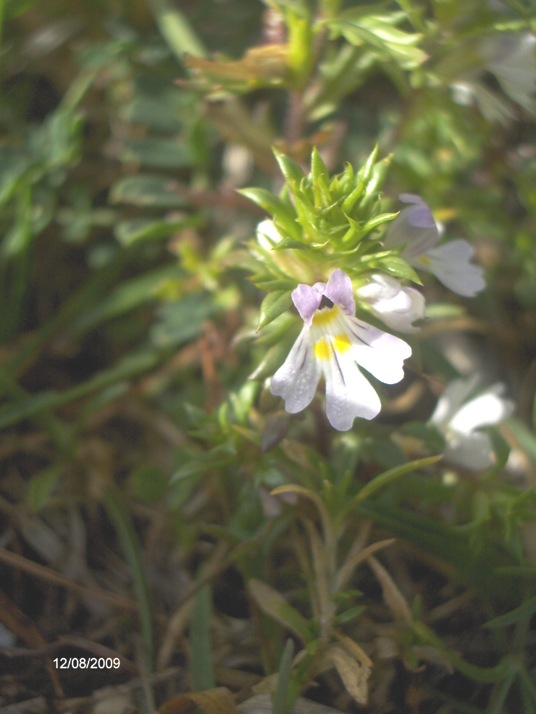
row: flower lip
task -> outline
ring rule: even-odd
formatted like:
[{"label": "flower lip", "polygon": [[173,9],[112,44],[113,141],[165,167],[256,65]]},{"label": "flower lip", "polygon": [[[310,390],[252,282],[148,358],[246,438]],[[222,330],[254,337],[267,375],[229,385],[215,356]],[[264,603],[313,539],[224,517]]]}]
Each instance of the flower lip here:
[{"label": "flower lip", "polygon": [[428,206],[419,196],[412,194],[401,194],[399,197],[402,202],[410,204],[403,209],[388,228],[384,240],[385,247],[402,247],[401,256],[412,266],[431,273],[450,290],[465,297],[472,297],[486,287],[482,268],[470,262],[475,250],[465,239],[458,239],[437,245],[440,235],[438,227]]},{"label": "flower lip", "polygon": [[336,269],[331,274],[325,288],[324,294],[333,303],[340,306],[347,315],[355,315],[355,302],[353,294],[353,289],[352,282],[349,276],[340,269]]},{"label": "flower lip", "polygon": [[410,208],[406,209],[409,221],[411,225],[417,228],[435,228],[437,231],[437,226],[432,214],[428,206],[420,196],[413,194],[404,193],[399,195],[399,200],[404,203],[413,204]]},{"label": "flower lip", "polygon": [[334,302],[324,294],[323,294],[320,301],[318,308],[320,310],[327,308],[330,309],[334,307]]},{"label": "flower lip", "polygon": [[369,282],[358,289],[357,294],[361,301],[378,317],[389,327],[399,331],[409,333],[418,331],[419,327],[412,323],[425,317],[425,304],[424,297],[414,288],[401,286],[392,276],[375,273],[370,276]]},{"label": "flower lip", "polygon": [[355,312],[355,304],[351,279],[341,269],[336,269],[331,274],[327,283],[318,282],[311,286],[304,284],[299,284],[291,294],[293,302],[300,315],[307,325],[310,325],[314,315],[317,310],[337,305],[347,314],[352,316]]}]

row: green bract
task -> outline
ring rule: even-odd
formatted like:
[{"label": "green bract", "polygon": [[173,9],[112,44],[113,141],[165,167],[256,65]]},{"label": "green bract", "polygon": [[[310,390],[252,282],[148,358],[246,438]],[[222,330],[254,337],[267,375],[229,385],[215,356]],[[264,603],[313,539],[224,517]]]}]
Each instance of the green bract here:
[{"label": "green bract", "polygon": [[[312,153],[308,175],[294,160],[278,151],[274,152],[285,181],[281,194],[276,196],[265,189],[255,188],[242,189],[241,193],[271,214],[273,223],[262,223],[258,228],[258,240],[250,245],[251,251],[257,260],[257,270],[254,275],[254,282],[262,289],[270,293],[262,304],[259,327],[264,327],[286,310],[290,303],[289,293],[298,283],[325,280],[335,266],[348,274],[357,285],[364,283],[369,273],[381,271],[403,280],[421,282],[411,266],[399,256],[399,249],[385,249],[382,243],[384,225],[396,217],[397,213],[384,211],[380,190],[388,170],[390,157],[378,159],[378,148],[374,149],[364,164],[357,171],[349,162],[342,172],[331,176],[316,147]],[[268,225],[271,233],[270,240],[262,240],[263,227]]]}]

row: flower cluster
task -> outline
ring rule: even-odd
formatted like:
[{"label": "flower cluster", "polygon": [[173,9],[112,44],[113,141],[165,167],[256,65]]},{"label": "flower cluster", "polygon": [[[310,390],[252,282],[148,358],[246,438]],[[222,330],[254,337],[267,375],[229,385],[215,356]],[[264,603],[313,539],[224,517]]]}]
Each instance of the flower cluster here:
[{"label": "flower cluster", "polygon": [[[386,385],[397,383],[404,378],[404,362],[413,354],[410,345],[402,339],[356,317],[356,297],[361,311],[368,312],[388,328],[400,333],[413,333],[419,330],[418,322],[424,318],[425,308],[424,297],[417,289],[403,285],[400,280],[380,270],[357,274],[354,285],[351,277],[337,267],[329,275],[327,282],[301,283],[291,292],[292,301],[303,321],[303,327],[287,358],[271,378],[271,393],[284,399],[286,411],[293,414],[302,411],[311,403],[321,378],[325,381],[327,418],[335,429],[345,431],[351,428],[356,417],[372,419],[380,412],[381,402],[376,390],[362,370]],[[463,296],[473,296],[485,287],[482,269],[471,262],[474,249],[462,238],[440,244],[440,231],[429,208],[420,197],[404,193],[399,199],[406,205],[389,225],[382,244],[390,255],[397,255],[411,267],[431,273],[448,288]],[[281,270],[287,262],[294,274],[303,259],[292,250],[282,253],[287,246],[273,221],[265,220],[257,227],[258,244],[265,250],[275,252],[274,263]],[[303,262],[304,274],[310,274],[312,265]]]}]

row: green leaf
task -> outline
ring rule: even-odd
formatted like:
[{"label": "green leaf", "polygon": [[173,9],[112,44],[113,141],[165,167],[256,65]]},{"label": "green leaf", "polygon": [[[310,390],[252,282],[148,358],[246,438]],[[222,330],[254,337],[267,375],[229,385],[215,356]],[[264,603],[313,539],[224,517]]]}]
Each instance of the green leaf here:
[{"label": "green leaf", "polygon": [[272,714],[287,714],[287,712],[292,711],[292,702],[289,703],[289,686],[291,679],[292,665],[294,657],[295,649],[293,640],[289,638],[286,642],[281,659],[277,679],[276,689],[273,698]]},{"label": "green leaf", "polygon": [[253,597],[259,606],[263,611],[300,638],[303,643],[307,643],[310,639],[311,635],[308,621],[294,608],[289,604],[281,594],[260,580],[255,579],[251,579],[249,583],[249,587]]},{"label": "green leaf", "polygon": [[[311,247],[299,240],[294,239],[290,238],[284,238],[278,245],[276,249],[278,250],[287,249],[302,250],[306,250]],[[322,244],[325,245],[325,243]]]},{"label": "green leaf", "polygon": [[127,246],[146,241],[158,240],[169,236],[188,227],[200,226],[204,220],[198,216],[186,216],[173,220],[154,220],[142,218],[123,221],[119,222],[115,228],[115,236],[121,245]]},{"label": "green leaf", "polygon": [[382,270],[402,280],[408,280],[418,284],[422,284],[422,282],[414,269],[402,258],[396,255],[390,255],[377,260],[377,267]]},{"label": "green leaf", "polygon": [[[392,3],[383,1],[385,2],[378,1],[378,2],[366,4],[359,4],[359,6],[350,8],[339,13],[338,14],[336,19],[357,23],[368,16],[377,15],[379,11],[383,9],[392,11]],[[393,19],[401,17],[402,13],[393,13]]]},{"label": "green leaf", "polygon": [[415,633],[422,643],[430,644],[440,652],[445,658],[449,662],[458,670],[467,677],[477,682],[494,684],[504,681],[517,668],[517,664],[511,655],[506,655],[500,660],[498,664],[492,667],[483,667],[467,662],[463,659],[455,652],[445,645],[441,639],[429,628],[423,622],[414,622],[412,626]]},{"label": "green leaf", "polygon": [[377,160],[379,148],[376,144],[373,150],[368,157],[366,161],[358,173],[358,177],[366,184],[371,180]]},{"label": "green leaf", "polygon": [[199,335],[202,329],[203,322],[218,310],[210,294],[204,292],[189,295],[176,301],[164,303],[159,309],[159,319],[156,325],[151,330],[150,335],[153,342],[160,347],[175,347],[190,341]]},{"label": "green leaf", "polygon": [[[276,343],[271,345],[268,349],[264,351],[262,358],[248,378],[252,380],[263,380],[267,377],[274,374],[277,369],[283,362],[290,348],[290,345],[282,344],[279,339]],[[272,341],[275,341],[277,336],[274,336]]]},{"label": "green leaf", "polygon": [[145,349],[129,355],[116,365],[97,374],[79,385],[60,393],[54,389],[25,397],[12,404],[8,404],[0,410],[0,428],[14,424],[24,419],[35,417],[43,412],[55,409],[63,405],[86,396],[96,391],[125,380],[127,381],[155,367],[162,358],[162,353],[153,348],[149,350]]},{"label": "green leaf", "polygon": [[426,467],[436,463],[444,457],[441,455],[420,459],[395,467],[384,472],[365,485],[351,501],[350,508],[369,498],[374,493],[388,484],[404,475]]},{"label": "green leaf", "polygon": [[122,282],[110,293],[101,295],[100,299],[91,304],[90,308],[80,314],[70,327],[70,337],[77,337],[104,322],[122,316],[135,309],[157,299],[158,293],[166,283],[179,281],[183,276],[183,272],[175,265],[164,265],[166,266],[149,271]]},{"label": "green leaf", "polygon": [[205,48],[189,22],[186,15],[178,9],[179,8],[167,0],[150,0],[149,4],[161,33],[170,48],[177,58],[182,62],[185,52],[200,57],[205,57],[207,54]]},{"label": "green leaf", "polygon": [[290,158],[275,149],[274,154],[281,170],[285,178],[289,184],[299,184],[305,176],[302,170],[298,164]]},{"label": "green leaf", "polygon": [[14,193],[20,180],[24,175],[30,163],[30,158],[24,150],[15,148],[4,146],[0,148],[0,205],[4,204]]},{"label": "green leaf", "polygon": [[503,627],[514,624],[522,620],[529,620],[536,612],[536,596],[534,596],[518,607],[504,614],[489,621],[484,624],[485,627],[494,629]]},{"label": "green leaf", "polygon": [[57,463],[33,476],[30,482],[27,497],[29,507],[34,511],[38,511],[45,507],[52,495],[61,473],[61,468]]},{"label": "green leaf", "polygon": [[252,201],[274,217],[278,217],[282,216],[291,221],[295,218],[290,211],[287,205],[279,198],[266,189],[258,188],[243,188],[237,192]]},{"label": "green leaf", "polygon": [[198,592],[195,598],[190,627],[189,635],[191,654],[192,681],[194,690],[198,691],[211,689],[215,686],[213,656],[214,649],[212,643],[211,627],[212,613],[212,587],[206,583]]},{"label": "green leaf", "polygon": [[224,467],[230,464],[236,463],[236,450],[228,444],[222,444],[212,448],[210,451],[197,453],[190,455],[190,460],[185,453],[182,466],[175,471],[171,479],[173,483],[184,480],[196,475],[206,473],[212,470],[216,472],[220,473]]},{"label": "green leaf", "polygon": [[121,160],[125,162],[135,162],[144,166],[168,169],[177,169],[191,166],[194,160],[191,150],[184,144],[177,140],[151,137],[129,142],[123,149],[120,155]]},{"label": "green leaf", "polygon": [[281,291],[276,291],[266,296],[261,304],[259,324],[257,329],[260,330],[289,309],[292,303],[290,295],[286,289]]},{"label": "green leaf", "polygon": [[128,483],[129,491],[133,497],[146,503],[153,503],[166,495],[168,491],[169,485],[168,478],[159,467],[153,464],[141,464],[139,467],[135,468],[129,477]]},{"label": "green leaf", "polygon": [[361,180],[353,190],[346,197],[343,202],[341,206],[342,211],[346,214],[350,214],[355,205],[359,200],[363,193],[365,188],[365,182]]},{"label": "green leaf", "polygon": [[[392,22],[393,18],[388,16],[364,16],[357,19],[352,18],[351,12],[342,14],[337,18],[329,23],[330,28],[341,34],[351,43],[357,45],[365,44],[373,48],[387,59],[393,60],[401,67],[405,69],[413,69],[421,65],[427,58],[427,53],[415,46],[422,38],[421,33],[408,33],[393,27]],[[403,13],[397,17],[404,17]]]},{"label": "green leaf", "polygon": [[520,419],[513,419],[511,423],[518,442],[521,448],[529,458],[532,464],[536,464],[536,436]]},{"label": "green leaf", "polygon": [[185,199],[180,195],[178,184],[173,180],[159,176],[145,175],[137,175],[122,179],[113,186],[111,193],[111,202],[116,203],[128,203],[138,206],[148,206],[160,208],[180,208],[186,205]]},{"label": "green leaf", "polygon": [[339,625],[346,624],[354,620],[363,613],[366,609],[366,607],[361,605],[357,605],[339,614],[336,619]]},{"label": "green leaf", "polygon": [[136,530],[121,494],[115,487],[108,487],[103,499],[107,514],[115,529],[121,543],[133,582],[135,592],[139,610],[142,650],[144,658],[144,664],[147,672],[153,672],[154,645],[153,622],[153,610],[149,585],[144,568],[141,547]]},{"label": "green leaf", "polygon": [[180,113],[183,108],[184,100],[179,90],[165,78],[160,78],[155,73],[136,76],[134,87],[134,96],[132,101],[126,105],[123,111],[125,119],[130,122],[144,125],[161,132],[178,132],[183,127],[180,118]]},{"label": "green leaf", "polygon": [[329,175],[326,167],[316,147],[314,147],[312,152],[311,159],[311,177],[313,184],[315,184],[321,181],[325,181]]},{"label": "green leaf", "polygon": [[366,222],[362,229],[363,234],[366,234],[372,231],[373,229],[382,224],[393,220],[398,216],[398,212],[393,213],[383,213],[378,215]]}]

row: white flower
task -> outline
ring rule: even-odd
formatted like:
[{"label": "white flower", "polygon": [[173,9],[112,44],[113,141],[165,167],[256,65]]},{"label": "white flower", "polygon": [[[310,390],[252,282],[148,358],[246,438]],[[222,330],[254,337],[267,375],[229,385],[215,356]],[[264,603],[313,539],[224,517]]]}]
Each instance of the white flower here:
[{"label": "white flower", "polygon": [[484,38],[476,52],[476,64],[461,75],[451,83],[454,101],[464,105],[476,104],[487,121],[496,121],[506,125],[516,117],[515,107],[499,92],[485,85],[485,72],[492,74],[507,97],[530,113],[536,113],[536,39],[531,32],[501,32]]},{"label": "white flower", "polygon": [[407,333],[417,332],[419,328],[411,324],[417,320],[424,318],[425,306],[424,298],[416,289],[402,286],[392,277],[381,274],[372,274],[369,282],[357,290],[357,296],[368,305],[371,310],[390,328]]},{"label": "white flower", "polygon": [[467,379],[457,379],[450,383],[439,399],[436,408],[429,421],[433,425],[443,434],[446,442],[445,456],[448,460],[463,467],[475,470],[487,469],[493,465],[494,452],[491,440],[488,434],[478,431],[480,427],[497,424],[511,415],[514,407],[513,403],[503,397],[504,385],[497,383],[488,388],[478,396],[466,402],[469,396],[475,389],[479,377],[472,377]]},{"label": "white flower", "polygon": [[536,39],[533,34],[528,33],[507,33],[497,34],[485,39],[480,51],[486,65],[486,69],[494,74],[503,91],[515,102],[531,113],[536,112]]},{"label": "white flower", "polygon": [[256,231],[259,244],[266,250],[270,250],[277,246],[281,241],[282,237],[275,225],[273,221],[269,219],[265,219],[258,224]]},{"label": "white flower", "polygon": [[391,384],[398,382],[403,378],[403,361],[411,356],[411,347],[402,340],[355,318],[355,305],[351,280],[341,269],[335,269],[326,283],[318,282],[312,286],[301,284],[292,292],[292,300],[304,322],[303,328],[284,363],[271,379],[271,392],[285,400],[285,409],[290,413],[300,412],[312,401],[322,374],[326,380],[326,414],[332,426],[342,432],[350,429],[356,416],[371,420],[380,412],[381,402],[375,390],[359,369],[358,364],[384,383]]},{"label": "white flower", "polygon": [[410,194],[401,194],[400,200],[408,204],[390,225],[385,238],[386,247],[403,247],[401,255],[413,267],[432,273],[441,282],[452,291],[466,297],[472,297],[485,287],[482,268],[470,262],[474,252],[473,248],[466,240],[458,239],[437,246],[439,239],[439,231],[431,212],[425,202],[418,196]]},{"label": "white flower", "polygon": [[313,277],[309,267],[305,265],[300,255],[295,255],[300,251],[286,250],[279,250],[284,238],[276,226],[273,220],[269,219],[265,219],[258,224],[256,231],[257,243],[261,250],[259,255],[254,251],[261,260],[266,260],[269,254],[269,260],[273,263],[285,274],[291,276],[300,276]]}]

